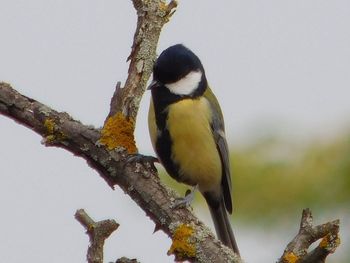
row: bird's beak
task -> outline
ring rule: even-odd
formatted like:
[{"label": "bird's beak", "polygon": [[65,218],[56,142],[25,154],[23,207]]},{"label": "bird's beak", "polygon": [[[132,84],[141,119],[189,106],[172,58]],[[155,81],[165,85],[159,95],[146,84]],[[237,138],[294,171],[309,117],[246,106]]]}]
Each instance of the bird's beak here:
[{"label": "bird's beak", "polygon": [[147,90],[152,90],[152,89],[160,86],[160,83],[158,81],[154,80],[153,79],[151,83],[147,88]]}]

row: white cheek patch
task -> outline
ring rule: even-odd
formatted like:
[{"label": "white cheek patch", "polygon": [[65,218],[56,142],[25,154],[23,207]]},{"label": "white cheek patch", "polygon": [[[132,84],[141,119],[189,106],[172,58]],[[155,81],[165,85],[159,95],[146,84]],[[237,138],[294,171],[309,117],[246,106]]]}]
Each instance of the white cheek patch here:
[{"label": "white cheek patch", "polygon": [[192,93],[198,86],[199,82],[201,81],[202,73],[201,71],[193,71],[189,73],[184,77],[176,82],[164,85],[174,94],[181,95],[188,95]]}]

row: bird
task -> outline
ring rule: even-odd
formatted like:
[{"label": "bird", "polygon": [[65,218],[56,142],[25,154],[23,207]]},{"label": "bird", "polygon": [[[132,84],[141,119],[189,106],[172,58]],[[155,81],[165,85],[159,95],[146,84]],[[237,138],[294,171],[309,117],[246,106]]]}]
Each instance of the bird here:
[{"label": "bird", "polygon": [[156,60],[153,67],[153,79],[148,88],[151,92],[150,105],[148,115],[148,126],[152,145],[159,160],[169,175],[179,182],[194,187],[192,193],[184,198],[184,203],[192,200],[196,188],[203,195],[209,208],[218,238],[225,245],[231,248],[239,256],[239,250],[231,226],[228,215],[232,213],[233,207],[231,193],[231,178],[228,145],[226,139],[223,115],[218,100],[209,87],[204,68],[198,56],[182,44],[176,44],[165,49]]}]

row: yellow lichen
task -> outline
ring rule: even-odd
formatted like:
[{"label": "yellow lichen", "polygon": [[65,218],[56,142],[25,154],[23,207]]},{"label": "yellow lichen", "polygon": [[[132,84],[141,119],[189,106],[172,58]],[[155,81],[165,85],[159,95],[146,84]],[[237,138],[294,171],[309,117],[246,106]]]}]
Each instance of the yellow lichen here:
[{"label": "yellow lichen", "polygon": [[52,143],[52,142],[64,140],[66,137],[60,130],[59,132],[56,128],[56,125],[54,120],[50,118],[46,118],[48,119],[45,119],[44,124],[43,124],[46,130],[46,134],[45,141],[48,143]]},{"label": "yellow lichen", "polygon": [[54,133],[54,129],[55,125],[54,120],[53,120],[49,118],[47,119],[45,119],[44,124],[44,126],[46,129],[47,134],[52,135]]},{"label": "yellow lichen", "polygon": [[196,253],[195,245],[191,241],[191,237],[194,231],[193,228],[187,225],[181,224],[175,231],[172,240],[172,244],[168,252],[168,255],[174,254],[178,260],[193,258],[195,257]]},{"label": "yellow lichen", "polygon": [[113,150],[117,147],[123,147],[130,153],[136,153],[137,150],[134,138],[134,134],[135,121],[131,119],[131,120],[127,119],[121,112],[117,112],[116,114],[108,118],[101,132],[101,137],[99,141],[101,144],[106,146],[109,150]]},{"label": "yellow lichen", "polygon": [[283,257],[283,261],[287,263],[296,263],[299,258],[292,252],[291,252],[287,254]]},{"label": "yellow lichen", "polygon": [[319,245],[320,248],[334,250],[340,245],[340,239],[338,233],[337,235],[333,235],[329,233],[324,237],[323,238]]},{"label": "yellow lichen", "polygon": [[326,248],[329,242],[329,235],[325,235],[327,236],[323,237],[322,241],[320,242],[319,247],[324,248]]}]

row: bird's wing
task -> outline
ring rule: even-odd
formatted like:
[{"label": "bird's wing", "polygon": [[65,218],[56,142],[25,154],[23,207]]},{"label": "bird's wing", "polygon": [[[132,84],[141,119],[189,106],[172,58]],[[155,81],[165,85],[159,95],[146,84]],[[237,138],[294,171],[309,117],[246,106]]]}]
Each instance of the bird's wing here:
[{"label": "bird's wing", "polygon": [[225,131],[223,115],[219,104],[215,96],[208,87],[206,91],[203,96],[208,100],[212,108],[212,114],[211,127],[213,134],[214,139],[219,153],[223,169],[222,170],[222,177],[221,181],[222,185],[224,199],[226,208],[229,213],[232,213],[231,185],[230,164],[228,146],[225,135]]}]

